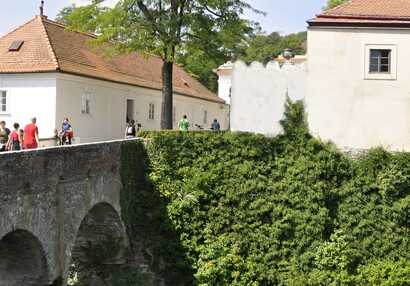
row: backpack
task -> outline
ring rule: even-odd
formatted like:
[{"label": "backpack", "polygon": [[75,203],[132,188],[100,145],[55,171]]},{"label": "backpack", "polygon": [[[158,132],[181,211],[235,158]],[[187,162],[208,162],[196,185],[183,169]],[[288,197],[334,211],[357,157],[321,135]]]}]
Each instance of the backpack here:
[{"label": "backpack", "polygon": [[130,125],[129,127],[128,125],[127,134],[135,134],[135,125]]}]

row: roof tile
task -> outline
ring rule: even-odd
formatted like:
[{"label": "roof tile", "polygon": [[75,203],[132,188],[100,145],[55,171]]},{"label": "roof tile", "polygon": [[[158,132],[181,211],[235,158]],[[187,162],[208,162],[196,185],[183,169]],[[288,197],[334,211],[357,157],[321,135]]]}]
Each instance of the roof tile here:
[{"label": "roof tile", "polygon": [[410,0],[351,0],[332,9],[323,12],[324,15],[351,16],[362,16],[385,17],[399,18],[401,17],[410,18]]}]

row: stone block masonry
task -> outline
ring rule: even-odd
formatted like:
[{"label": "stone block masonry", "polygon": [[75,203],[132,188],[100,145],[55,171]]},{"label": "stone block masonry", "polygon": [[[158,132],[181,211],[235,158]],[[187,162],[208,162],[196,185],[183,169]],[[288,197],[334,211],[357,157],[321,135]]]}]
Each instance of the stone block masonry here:
[{"label": "stone block masonry", "polygon": [[29,285],[48,285],[61,276],[66,284],[70,262],[81,256],[80,246],[87,240],[97,243],[109,235],[116,237],[122,236],[126,237],[125,228],[121,218],[119,199],[121,184],[120,170],[121,160],[121,147],[124,141],[109,142],[46,148],[35,150],[0,153],[0,286]]}]

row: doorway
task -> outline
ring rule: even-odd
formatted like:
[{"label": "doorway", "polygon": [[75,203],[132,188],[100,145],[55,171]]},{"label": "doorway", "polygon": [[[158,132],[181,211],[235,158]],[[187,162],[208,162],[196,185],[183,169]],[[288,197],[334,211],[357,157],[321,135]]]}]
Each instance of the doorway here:
[{"label": "doorway", "polygon": [[127,124],[131,119],[134,119],[135,121],[134,116],[134,100],[132,99],[127,99],[126,120]]}]

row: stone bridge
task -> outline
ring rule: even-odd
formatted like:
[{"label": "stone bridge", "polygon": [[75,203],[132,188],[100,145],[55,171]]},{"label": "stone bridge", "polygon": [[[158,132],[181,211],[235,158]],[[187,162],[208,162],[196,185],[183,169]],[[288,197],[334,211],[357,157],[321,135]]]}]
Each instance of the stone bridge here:
[{"label": "stone bridge", "polygon": [[[66,286],[70,263],[81,256],[82,246],[88,240],[96,244],[109,235],[113,237],[126,236],[125,228],[121,218],[121,210],[119,202],[119,194],[121,186],[120,170],[121,158],[121,147],[124,141],[114,141],[101,143],[55,147],[35,150],[0,153],[0,286],[43,285],[51,285],[56,278],[62,277]],[[120,257],[116,263],[121,263]]]}]

